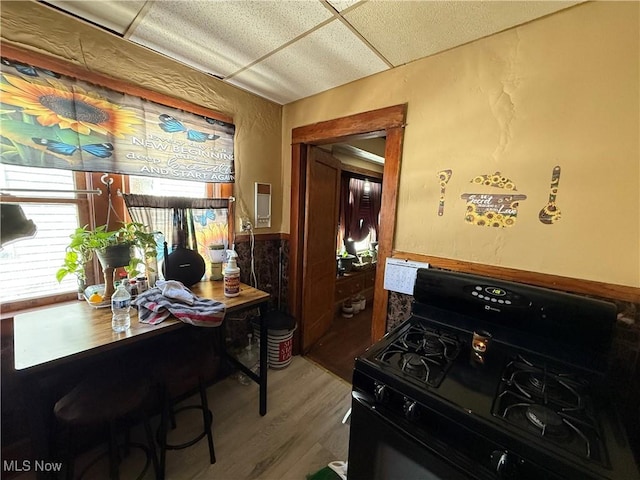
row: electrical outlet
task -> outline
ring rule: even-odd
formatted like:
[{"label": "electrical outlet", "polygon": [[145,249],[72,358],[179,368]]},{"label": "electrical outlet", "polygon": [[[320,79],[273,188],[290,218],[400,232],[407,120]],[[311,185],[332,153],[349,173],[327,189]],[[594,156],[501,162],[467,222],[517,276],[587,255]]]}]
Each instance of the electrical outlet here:
[{"label": "electrical outlet", "polygon": [[249,220],[247,219],[242,219],[242,231],[251,231],[252,227],[252,226]]}]

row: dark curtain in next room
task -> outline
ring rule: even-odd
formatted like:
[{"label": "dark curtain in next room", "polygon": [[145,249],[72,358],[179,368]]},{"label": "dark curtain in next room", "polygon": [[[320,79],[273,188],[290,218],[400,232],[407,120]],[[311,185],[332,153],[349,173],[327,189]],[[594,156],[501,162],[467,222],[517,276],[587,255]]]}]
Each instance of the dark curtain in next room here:
[{"label": "dark curtain in next room", "polygon": [[351,239],[355,242],[362,241],[371,233],[371,241],[377,241],[379,226],[379,216],[381,205],[381,183],[352,177],[342,181],[341,189],[340,211],[338,241],[341,246],[345,240]]}]

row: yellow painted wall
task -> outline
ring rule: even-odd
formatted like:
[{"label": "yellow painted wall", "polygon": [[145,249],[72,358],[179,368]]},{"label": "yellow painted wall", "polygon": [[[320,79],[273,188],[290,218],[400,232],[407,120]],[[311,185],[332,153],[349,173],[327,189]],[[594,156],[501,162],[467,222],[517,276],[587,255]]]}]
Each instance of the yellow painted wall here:
[{"label": "yellow painted wall", "polygon": [[[238,216],[247,215],[254,222],[254,182],[272,183],[273,189],[272,228],[257,230],[261,232],[280,232],[283,194],[280,182],[281,148],[281,127],[282,107],[148,50],[40,4],[24,1],[2,1],[0,12],[2,22],[0,34],[3,42],[70,62],[74,65],[205,107],[232,117],[236,126],[235,153],[236,182],[235,189]],[[286,191],[287,204],[290,192]]]},{"label": "yellow painted wall", "polygon": [[[625,285],[640,286],[640,257],[639,22],[639,2],[589,2],[511,30],[281,107],[36,3],[2,1],[2,41],[36,51],[230,115],[237,127],[236,148],[237,193],[239,212],[253,217],[253,183],[257,181],[274,185],[272,227],[259,232],[289,232],[291,143],[291,128],[405,102],[409,105],[401,173],[394,249]],[[511,178],[527,199],[520,204],[516,226],[500,229],[472,226],[464,222],[465,204],[459,195],[474,192],[469,182],[474,176],[499,171]],[[564,217],[556,225],[544,225],[536,218],[547,201],[551,170],[556,164],[562,167],[558,203]],[[436,173],[450,167],[454,174],[447,188],[444,217],[436,216],[439,188]]]},{"label": "yellow painted wall", "polygon": [[[284,106],[283,115],[283,183],[290,189],[290,146],[292,128],[406,102],[408,107],[399,191],[394,249],[405,251],[623,285],[640,287],[640,85],[639,72],[640,4],[636,2],[589,2],[522,26]],[[473,177],[498,171],[513,180],[526,199],[519,204],[516,225],[506,228],[479,227],[464,222],[466,206],[461,193],[487,193],[469,182]],[[544,225],[538,219],[538,212],[547,204],[552,170],[556,164],[562,168],[557,201],[563,217],[554,225]],[[437,217],[439,186],[436,173],[444,168],[454,170],[446,191],[444,216]],[[283,231],[288,231],[289,204],[283,203]]]}]

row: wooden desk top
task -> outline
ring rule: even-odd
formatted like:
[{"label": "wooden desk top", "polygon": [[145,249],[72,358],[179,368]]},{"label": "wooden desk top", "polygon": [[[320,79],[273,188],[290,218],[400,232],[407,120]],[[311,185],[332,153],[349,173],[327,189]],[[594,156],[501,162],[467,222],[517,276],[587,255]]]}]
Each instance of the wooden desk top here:
[{"label": "wooden desk top", "polygon": [[[49,368],[55,365],[123,346],[159,334],[182,328],[185,324],[171,316],[158,325],[149,325],[138,322],[136,309],[131,307],[131,328],[125,332],[115,334],[111,327],[111,308],[94,308],[85,302],[73,301],[27,313],[19,314],[14,317],[14,358],[16,370]],[[257,306],[270,298],[269,294],[242,283],[240,296],[228,298],[223,294],[223,282],[205,281],[195,285],[190,289],[195,295],[220,301],[226,305],[226,312]]]}]

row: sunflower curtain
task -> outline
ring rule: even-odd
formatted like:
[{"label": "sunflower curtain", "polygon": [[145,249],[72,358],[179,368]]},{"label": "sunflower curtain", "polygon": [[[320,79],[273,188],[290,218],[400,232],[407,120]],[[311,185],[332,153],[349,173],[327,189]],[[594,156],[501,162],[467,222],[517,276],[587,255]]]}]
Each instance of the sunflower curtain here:
[{"label": "sunflower curtain", "polygon": [[83,171],[116,173],[218,183],[234,183],[234,142],[235,126],[229,123],[165,106],[131,95],[121,93],[3,57],[0,64],[0,89],[2,105],[0,112],[0,162],[9,164]]}]

